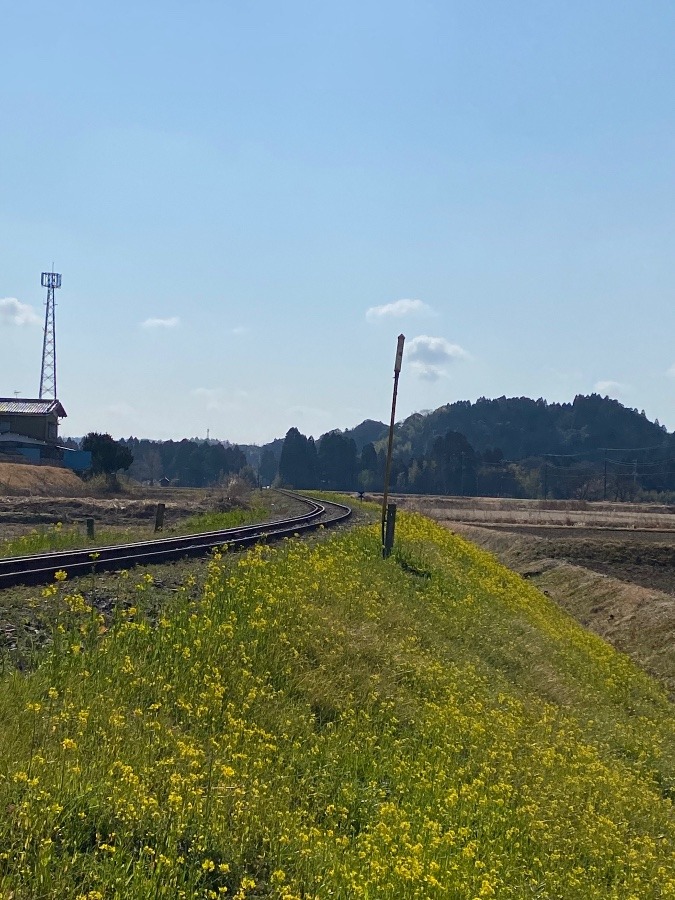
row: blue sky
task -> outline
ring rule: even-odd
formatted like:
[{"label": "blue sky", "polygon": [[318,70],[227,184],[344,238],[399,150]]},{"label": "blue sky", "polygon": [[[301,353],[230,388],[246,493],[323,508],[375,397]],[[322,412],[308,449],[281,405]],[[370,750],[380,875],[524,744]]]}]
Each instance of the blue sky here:
[{"label": "blue sky", "polygon": [[396,335],[407,338],[399,395],[398,417],[460,399],[522,394],[561,402],[597,389],[675,429],[675,168],[675,6],[668,2],[423,1],[411,2],[227,2],[0,2],[0,395],[38,395],[43,304],[40,273],[52,265],[64,276],[57,307],[58,394],[68,412],[62,431],[77,436],[91,430],[164,439],[205,434],[244,443],[270,441],[294,425],[308,435],[352,426],[366,418],[388,419]]}]

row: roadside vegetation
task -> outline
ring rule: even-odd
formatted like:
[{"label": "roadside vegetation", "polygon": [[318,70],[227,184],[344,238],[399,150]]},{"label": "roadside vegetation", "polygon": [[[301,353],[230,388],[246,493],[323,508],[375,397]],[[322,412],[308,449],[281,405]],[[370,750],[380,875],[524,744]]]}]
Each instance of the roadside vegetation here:
[{"label": "roadside vegetation", "polygon": [[611,643],[618,650],[629,655],[645,671],[659,679],[675,700],[675,656],[673,638],[675,630],[675,533],[672,507],[659,506],[634,506],[630,504],[590,504],[580,501],[530,501],[419,497],[397,497],[400,506],[423,513],[496,555],[501,562],[532,582],[583,625]]},{"label": "roadside vegetation", "polygon": [[260,504],[251,507],[201,513],[182,520],[179,524],[155,535],[149,524],[127,528],[105,528],[97,530],[94,538],[87,537],[86,527],[80,523],[68,525],[59,522],[49,526],[38,527],[16,538],[0,543],[0,557],[22,556],[48,552],[106,546],[152,539],[154,537],[171,536],[226,529],[261,521],[269,514],[264,506]]},{"label": "roadside vegetation", "polygon": [[84,548],[92,546],[124,543],[143,538],[133,536],[134,530],[102,529],[97,532],[94,539],[87,538],[85,526],[79,524],[65,525],[61,521],[49,526],[42,526],[34,528],[22,535],[0,543],[0,557],[23,556],[42,553]]},{"label": "roadside vegetation", "polygon": [[215,511],[197,514],[181,522],[180,529],[182,533],[189,534],[227,529],[263,521],[270,516],[268,508],[257,499],[255,504],[246,508],[237,508],[221,512]]},{"label": "roadside vegetation", "polygon": [[400,514],[396,555],[382,561],[377,524],[309,544],[290,540],[278,549],[260,547],[245,555],[218,554],[175,592],[163,593],[149,573],[122,578],[115,614],[103,619],[61,575],[43,597],[60,612],[53,645],[32,675],[9,674],[0,684],[0,894],[17,900],[60,896],[88,900],[167,898],[435,898],[570,898],[576,900],[642,900],[675,896],[675,729],[671,705],[658,685],[492,557],[424,518]]}]

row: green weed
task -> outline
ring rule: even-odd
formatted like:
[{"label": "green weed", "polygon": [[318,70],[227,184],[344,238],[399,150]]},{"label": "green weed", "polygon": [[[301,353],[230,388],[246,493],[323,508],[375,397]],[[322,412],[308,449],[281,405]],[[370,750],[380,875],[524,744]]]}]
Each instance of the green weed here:
[{"label": "green weed", "polygon": [[672,795],[675,748],[672,708],[657,685],[604,643],[581,629],[534,588],[481,551],[428,521],[402,513],[397,524],[398,555],[382,560],[377,523],[312,545],[291,540],[278,549],[260,547],[244,555],[214,555],[201,581],[190,575],[177,592],[164,596],[149,573],[122,578],[115,617],[107,623],[65,579],[45,589],[59,616],[53,646],[36,673],[0,680],[0,895],[17,899],[63,897],[90,900],[229,897],[286,900],[549,898],[576,900],[640,900],[675,896],[675,824]]}]

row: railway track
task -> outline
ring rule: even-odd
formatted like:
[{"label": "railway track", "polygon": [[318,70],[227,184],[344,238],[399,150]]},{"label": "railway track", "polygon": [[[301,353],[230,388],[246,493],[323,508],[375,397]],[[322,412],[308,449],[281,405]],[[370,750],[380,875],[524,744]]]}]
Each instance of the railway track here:
[{"label": "railway track", "polygon": [[64,570],[70,578],[100,571],[127,569],[137,565],[166,562],[189,557],[204,556],[215,548],[226,544],[231,548],[243,548],[259,542],[275,540],[310,531],[322,525],[327,527],[345,521],[351,514],[351,507],[326,501],[317,501],[286,492],[290,496],[307,504],[308,511],[301,515],[252,525],[202,533],[112,546],[0,559],[0,589],[18,585],[32,585],[52,582],[57,571]]}]

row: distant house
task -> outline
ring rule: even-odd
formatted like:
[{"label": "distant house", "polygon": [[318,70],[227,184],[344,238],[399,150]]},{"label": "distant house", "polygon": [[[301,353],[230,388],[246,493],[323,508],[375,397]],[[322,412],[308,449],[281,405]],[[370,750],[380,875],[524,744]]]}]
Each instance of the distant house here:
[{"label": "distant house", "polygon": [[0,457],[64,465],[75,470],[84,470],[91,465],[91,454],[85,451],[78,451],[59,446],[58,441],[58,420],[67,416],[62,404],[57,399],[32,399],[0,398]]},{"label": "distant house", "polygon": [[68,416],[61,404],[57,399],[32,399],[0,398],[0,433],[12,433],[35,439],[47,443],[57,444],[58,436],[58,419]]}]

